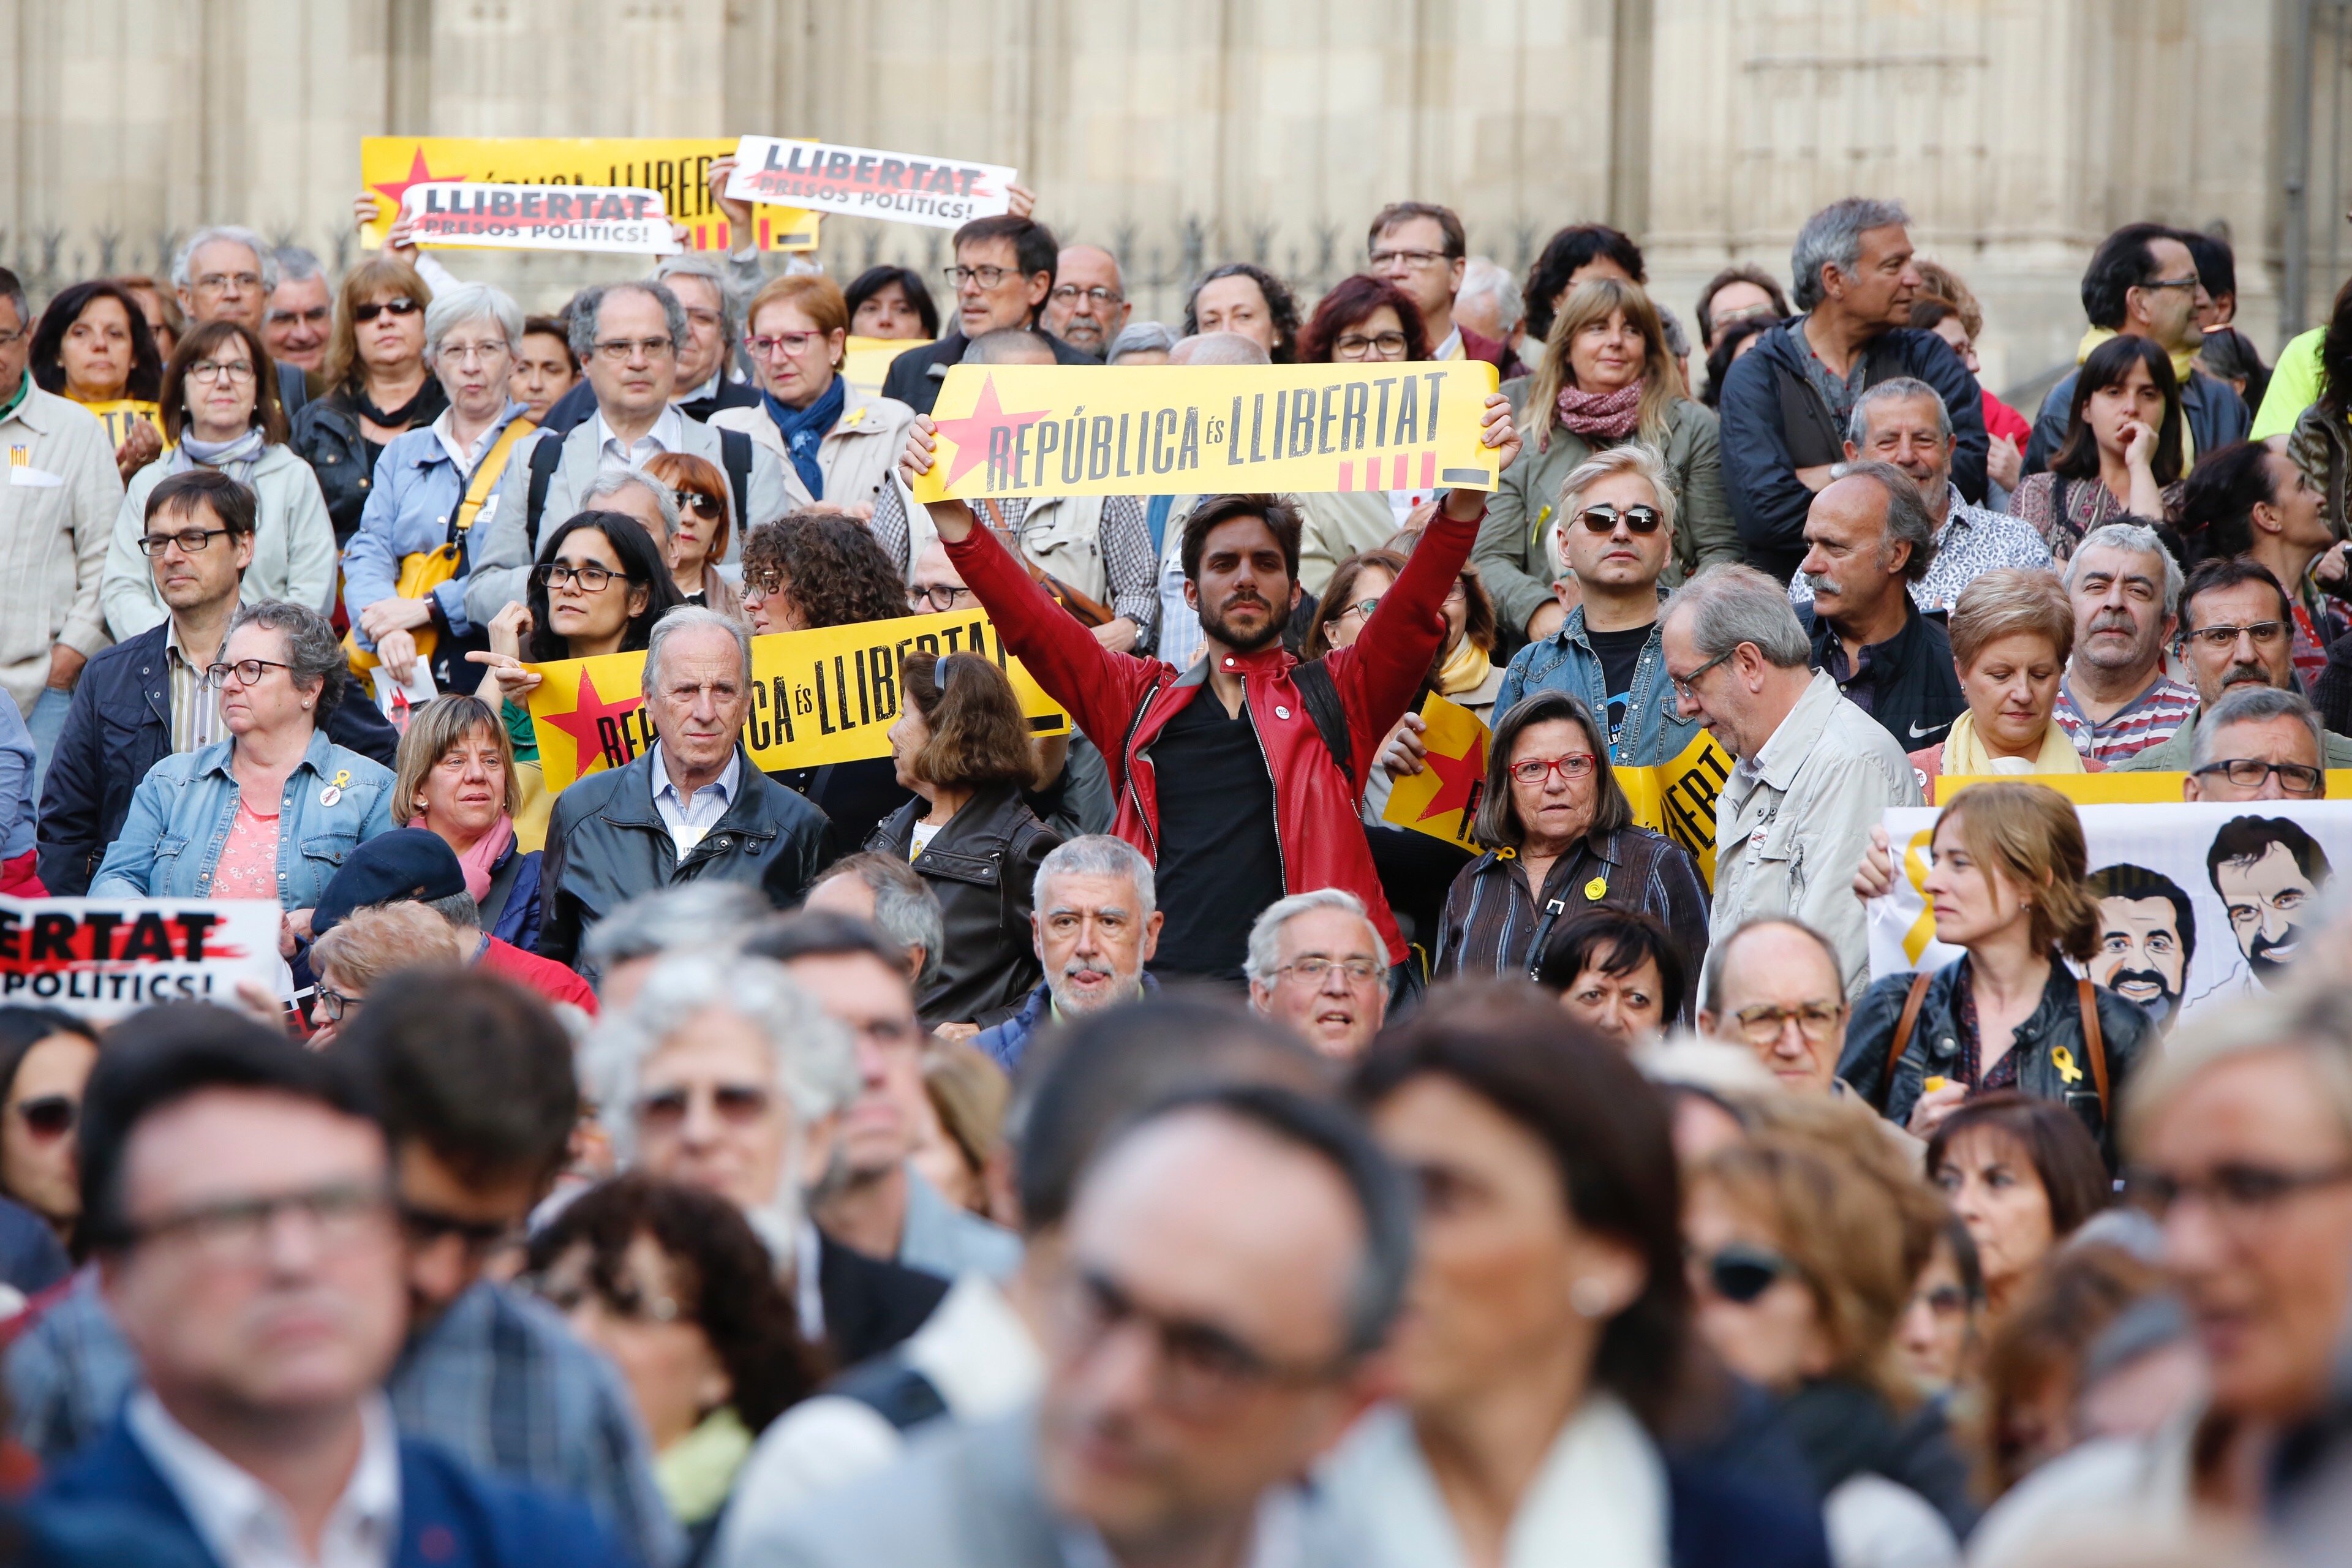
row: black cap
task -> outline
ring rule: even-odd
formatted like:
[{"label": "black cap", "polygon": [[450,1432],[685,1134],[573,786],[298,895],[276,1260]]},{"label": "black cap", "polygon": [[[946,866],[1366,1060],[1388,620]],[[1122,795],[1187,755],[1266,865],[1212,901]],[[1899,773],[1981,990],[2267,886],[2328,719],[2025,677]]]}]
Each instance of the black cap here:
[{"label": "black cap", "polygon": [[356,847],[331,879],[314,906],[310,925],[314,935],[321,935],[359,909],[410,900],[432,901],[467,891],[464,873],[455,850],[437,834],[418,826],[388,831]]}]

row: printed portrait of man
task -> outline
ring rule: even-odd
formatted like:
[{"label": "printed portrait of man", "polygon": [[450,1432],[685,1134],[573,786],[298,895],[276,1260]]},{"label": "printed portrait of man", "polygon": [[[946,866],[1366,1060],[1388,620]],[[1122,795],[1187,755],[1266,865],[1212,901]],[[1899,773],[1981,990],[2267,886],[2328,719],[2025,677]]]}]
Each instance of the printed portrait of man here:
[{"label": "printed portrait of man", "polygon": [[2227,909],[2233,934],[2253,976],[2268,988],[2282,985],[2286,969],[2300,953],[2315,897],[2332,875],[2331,864],[2316,841],[2303,827],[2286,818],[2245,816],[2231,819],[2216,834],[2206,859],[2214,889]]},{"label": "printed portrait of man", "polygon": [[2090,979],[2139,1005],[2166,1030],[2178,1019],[2196,942],[2194,912],[2189,897],[2173,879],[2145,867],[2122,862],[2098,869],[2088,879],[2099,907],[2097,944],[2088,967]]}]

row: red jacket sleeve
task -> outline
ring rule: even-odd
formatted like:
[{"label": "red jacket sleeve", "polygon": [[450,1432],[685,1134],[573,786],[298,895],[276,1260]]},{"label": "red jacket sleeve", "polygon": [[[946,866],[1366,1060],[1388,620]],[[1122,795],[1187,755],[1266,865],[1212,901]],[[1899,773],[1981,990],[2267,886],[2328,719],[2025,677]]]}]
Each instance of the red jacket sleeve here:
[{"label": "red jacket sleeve", "polygon": [[1453,521],[1441,505],[1408,559],[1406,569],[1382,599],[1353,645],[1328,654],[1325,659],[1348,710],[1358,779],[1365,778],[1377,749],[1418,693],[1445,636],[1443,603],[1463,568],[1486,513],[1466,521]]},{"label": "red jacket sleeve", "polygon": [[941,541],[953,565],[985,609],[1004,644],[1104,754],[1115,781],[1124,778],[1125,760],[1118,751],[1138,705],[1163,667],[1158,660],[1110,651],[1058,605],[986,528],[975,525],[961,542]]}]

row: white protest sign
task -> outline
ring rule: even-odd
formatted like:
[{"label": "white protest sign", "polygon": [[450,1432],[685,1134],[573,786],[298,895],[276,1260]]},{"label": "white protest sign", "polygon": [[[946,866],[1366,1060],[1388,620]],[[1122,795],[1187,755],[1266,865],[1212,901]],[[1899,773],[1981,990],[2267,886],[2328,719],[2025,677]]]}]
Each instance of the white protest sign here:
[{"label": "white protest sign", "polygon": [[196,1000],[233,1005],[238,981],[255,979],[270,995],[287,995],[290,984],[278,951],[280,908],[274,901],[96,898],[27,900],[0,897],[0,1003],[50,1005],[95,1019],[110,1019],[158,1003]]},{"label": "white protest sign", "polygon": [[1017,172],[1013,168],[960,160],[924,157],[819,142],[746,134],[738,144],[735,167],[725,194],[730,198],[790,205],[824,212],[952,228],[977,218],[1007,213]]},{"label": "white protest sign", "polygon": [[678,251],[662,194],[648,188],[557,184],[541,185],[437,181],[409,185],[403,194],[402,211],[414,221],[413,237],[419,246],[668,255]]},{"label": "white protest sign", "polygon": [[[2352,865],[2352,801],[2278,800],[2241,803],[2078,805],[2094,890],[2100,898],[2098,946],[2087,970],[2093,980],[2143,1005],[2164,1024],[2267,989],[2298,955],[2312,930],[2315,905],[2338,864]],[[1924,893],[1937,808],[1890,808],[1884,820],[1896,858],[1893,889],[1866,907],[1872,976],[1936,968],[1960,956],[1960,949],[1938,942]]]}]

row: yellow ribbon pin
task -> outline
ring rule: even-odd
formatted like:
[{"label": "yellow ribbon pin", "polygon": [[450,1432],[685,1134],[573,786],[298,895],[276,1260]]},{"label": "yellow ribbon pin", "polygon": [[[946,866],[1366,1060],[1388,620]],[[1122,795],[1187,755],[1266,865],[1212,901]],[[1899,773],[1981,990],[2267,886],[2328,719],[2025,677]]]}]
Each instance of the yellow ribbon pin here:
[{"label": "yellow ribbon pin", "polygon": [[1607,890],[1607,883],[1602,877],[1594,877],[1585,885],[1582,890],[1584,895],[1589,901],[1596,901],[1604,896]]},{"label": "yellow ribbon pin", "polygon": [[2084,1076],[2083,1070],[2076,1064],[2070,1049],[2063,1045],[2053,1048],[2052,1055],[2053,1063],[2065,1084],[2073,1084],[2080,1081]]}]

